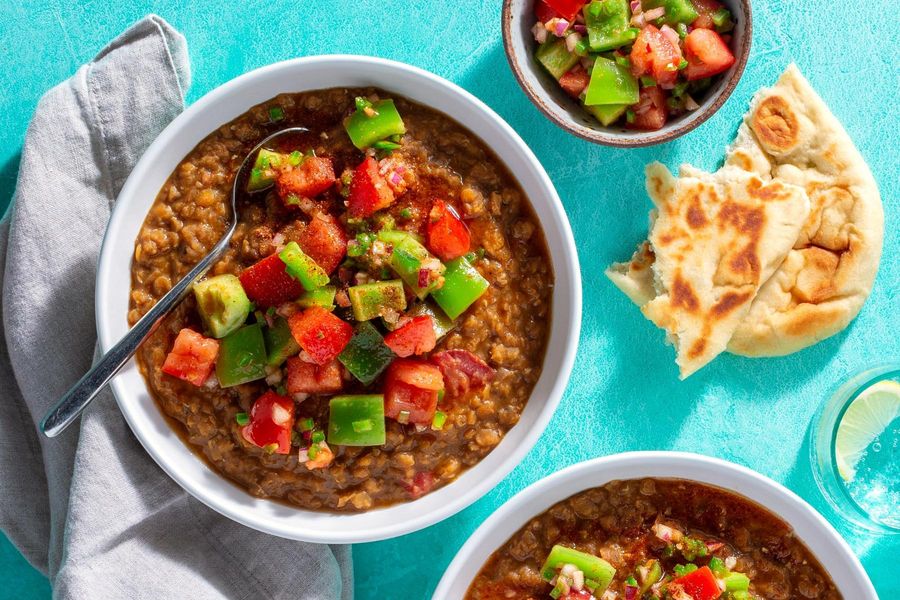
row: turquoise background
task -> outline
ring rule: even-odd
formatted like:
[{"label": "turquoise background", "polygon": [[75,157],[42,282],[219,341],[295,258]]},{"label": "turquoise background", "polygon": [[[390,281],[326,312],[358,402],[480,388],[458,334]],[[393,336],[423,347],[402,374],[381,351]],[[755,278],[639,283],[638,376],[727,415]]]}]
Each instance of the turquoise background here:
[{"label": "turquoise background", "polygon": [[[500,0],[443,2],[375,0],[293,0],[289,2],[245,0],[229,10],[221,0],[161,0],[147,3],[46,0],[40,3],[4,2],[0,12],[0,158],[0,212],[11,198],[24,131],[40,95],[88,60],[112,37],[147,12],[159,13],[187,36],[194,70],[189,102],[237,75],[271,62],[309,54],[352,53],[376,55],[415,64],[456,82],[485,101],[522,135],[549,172],[569,213],[580,255],[584,282],[584,318],[579,357],[565,398],[540,442],[519,467],[487,496],[465,511],[429,529],[391,541],[356,546],[357,598],[427,598],[462,542],[495,508],[527,485],[567,465],[588,458],[636,449],[673,449],[694,451],[734,460],[786,484],[820,510],[850,540],[883,599],[900,595],[897,567],[900,537],[878,538],[848,529],[828,507],[814,484],[808,457],[807,429],[815,409],[847,376],[880,362],[900,359],[897,217],[898,150],[900,67],[895,50],[895,1],[871,0],[865,3],[818,0],[754,0],[754,49],[741,83],[721,111],[694,132],[666,145],[636,150],[610,149],[578,140],[553,126],[527,101],[508,69],[499,32]],[[878,178],[886,211],[885,250],[876,286],[860,316],[847,331],[808,350],[784,358],[751,360],[725,355],[684,383],[678,381],[671,348],[663,344],[663,337],[601,274],[608,262],[627,258],[635,244],[646,235],[648,201],[643,186],[643,165],[654,159],[676,168],[683,160],[707,169],[718,165],[753,92],[773,82],[790,60],[795,60],[849,131]],[[0,535],[0,598],[48,598],[49,586]]]}]

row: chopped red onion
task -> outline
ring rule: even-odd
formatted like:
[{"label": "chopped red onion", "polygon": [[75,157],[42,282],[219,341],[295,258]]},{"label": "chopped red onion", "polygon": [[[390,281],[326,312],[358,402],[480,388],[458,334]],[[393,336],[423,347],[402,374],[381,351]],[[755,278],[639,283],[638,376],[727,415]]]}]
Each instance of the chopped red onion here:
[{"label": "chopped red onion", "polygon": [[639,588],[635,586],[626,585],[625,590],[625,600],[637,600],[638,596]]},{"label": "chopped red onion", "polygon": [[298,392],[293,394],[292,393],[292,398],[297,402],[299,403],[304,401],[309,398],[310,394],[306,393]]},{"label": "chopped red onion", "polygon": [[418,287],[423,288],[427,287],[429,283],[430,277],[430,271],[426,269],[420,269],[418,273]]},{"label": "chopped red onion", "polygon": [[566,47],[569,52],[574,52],[576,44],[583,38],[579,33],[573,32],[568,34],[565,39],[566,43]]},{"label": "chopped red onion", "polygon": [[663,25],[660,29],[660,31],[674,46],[678,47],[680,43],[680,38],[675,30],[668,25]]},{"label": "chopped red onion", "polygon": [[633,14],[640,14],[642,11],[642,7],[641,0],[632,0],[630,4],[630,9]]},{"label": "chopped red onion", "polygon": [[684,96],[684,105],[685,109],[689,111],[699,110],[700,106],[690,95],[686,94]]},{"label": "chopped red onion", "polygon": [[285,318],[288,318],[294,314],[299,311],[299,307],[296,303],[292,302],[286,302],[277,307],[276,314]]},{"label": "chopped red onion", "polygon": [[283,249],[285,242],[285,236],[279,232],[273,236],[272,242],[275,247],[275,252],[279,252]]},{"label": "chopped red onion", "polygon": [[634,27],[639,28],[643,28],[646,24],[645,15],[642,13],[636,13],[631,16],[630,24]]},{"label": "chopped red onion", "polygon": [[584,24],[578,23],[574,24],[572,29],[578,33],[583,34],[587,33],[587,28]]},{"label": "chopped red onion", "polygon": [[403,181],[402,177],[398,172],[396,169],[391,175],[390,180],[393,185],[399,185]]},{"label": "chopped red onion", "polygon": [[665,7],[658,7],[649,10],[643,13],[644,18],[646,22],[652,21],[665,16]]},{"label": "chopped red onion", "polygon": [[554,32],[557,37],[563,37],[570,24],[567,20],[563,19],[558,19],[555,24],[554,28]]},{"label": "chopped red onion", "polygon": [[546,41],[548,34],[547,30],[543,23],[537,22],[531,30],[535,40],[538,44],[542,44]]}]

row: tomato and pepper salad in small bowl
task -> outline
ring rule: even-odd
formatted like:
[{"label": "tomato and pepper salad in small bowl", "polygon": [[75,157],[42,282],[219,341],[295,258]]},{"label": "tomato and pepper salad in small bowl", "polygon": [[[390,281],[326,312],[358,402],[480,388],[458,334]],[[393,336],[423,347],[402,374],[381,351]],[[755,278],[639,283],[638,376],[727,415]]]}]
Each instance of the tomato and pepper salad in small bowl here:
[{"label": "tomato and pepper salad in small bowl", "polygon": [[[577,114],[579,124],[598,131],[594,141],[605,143],[617,132],[632,132],[632,137],[611,138],[626,146],[628,140],[658,139],[662,129],[691,121],[696,125],[706,99],[716,95],[722,88],[720,82],[730,71],[735,82],[743,65],[738,59],[746,50],[733,35],[746,16],[734,13],[719,0],[535,0],[531,3],[508,0],[507,6],[518,5],[516,10],[531,10],[531,14],[519,15],[523,27],[530,22],[525,46],[532,55],[527,63],[541,71],[537,76],[545,87],[550,87],[554,98],[558,98]],[[523,72],[525,59],[516,55],[517,45],[507,38],[507,51],[516,74],[525,89],[541,109],[548,113],[548,98],[541,97]],[[549,111],[551,117],[566,128],[571,126],[555,111]],[[512,35],[511,28],[504,22],[506,37]],[[577,129],[579,135],[590,137]]]}]

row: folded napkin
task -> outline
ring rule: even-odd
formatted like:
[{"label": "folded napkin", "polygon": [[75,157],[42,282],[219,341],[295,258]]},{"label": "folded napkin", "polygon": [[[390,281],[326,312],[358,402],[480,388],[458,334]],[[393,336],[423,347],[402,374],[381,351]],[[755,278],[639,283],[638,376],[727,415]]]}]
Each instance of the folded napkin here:
[{"label": "folded napkin", "polygon": [[149,16],[128,29],[67,81],[53,89],[40,102],[26,136],[11,215],[0,223],[0,278],[3,319],[0,330],[0,526],[35,567],[49,575],[56,598],[239,598],[352,599],[352,569],[349,547],[298,543],[259,533],[222,517],[185,493],[156,466],[132,435],[108,390],[98,397],[77,424],[52,441],[39,434],[36,425],[48,408],[89,368],[95,350],[94,279],[102,236],[116,195],[139,156],[166,125],[184,108],[184,93],[191,79],[185,39],[159,17]]}]

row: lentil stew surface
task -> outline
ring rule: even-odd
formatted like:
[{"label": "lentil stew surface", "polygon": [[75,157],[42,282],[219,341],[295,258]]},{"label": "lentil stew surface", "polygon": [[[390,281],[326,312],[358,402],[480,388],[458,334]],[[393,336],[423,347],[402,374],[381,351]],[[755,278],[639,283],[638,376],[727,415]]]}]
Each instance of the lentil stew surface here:
[{"label": "lentil stew surface", "polygon": [[[692,562],[701,567],[717,557],[733,571],[747,575],[750,579],[749,598],[777,600],[838,599],[842,597],[816,558],[785,522],[755,502],[726,490],[687,480],[649,478],[614,481],[576,494],[558,503],[529,521],[493,553],[471,584],[466,600],[547,600],[553,587],[542,576],[542,566],[554,544],[569,547],[607,560],[617,570],[612,582],[600,597],[604,600],[626,599],[626,580],[647,559],[658,559],[664,576],[671,575],[676,564]],[[664,523],[695,539],[702,540],[710,550],[707,555],[688,560],[653,533],[656,523]],[[654,594],[653,588],[635,598],[670,598],[663,587]]]},{"label": "lentil stew surface", "polygon": [[[475,266],[490,283],[488,291],[457,321],[455,329],[439,341],[436,350],[465,349],[478,356],[496,370],[492,383],[440,408],[448,415],[443,430],[420,430],[389,419],[386,444],[376,447],[337,447],[331,467],[312,471],[298,461],[296,449],[288,454],[271,454],[245,441],[235,416],[247,412],[267,386],[262,380],[229,388],[193,385],[162,373],[161,367],[179,331],[185,327],[201,328],[193,296],[185,300],[138,351],[137,361],[157,404],[186,443],[213,468],[253,495],[278,500],[307,509],[331,511],[362,511],[410,500],[417,474],[433,476],[434,489],[446,485],[490,453],[519,419],[541,371],[549,327],[553,274],[541,227],[525,195],[503,164],[475,135],[445,115],[414,102],[373,89],[332,89],[280,95],[254,108],[207,136],[178,166],[158,194],[137,238],[133,260],[129,322],[133,324],[213,247],[227,228],[232,182],[244,156],[264,137],[283,127],[303,126],[311,130],[294,141],[333,159],[338,175],[364,157],[349,141],[342,122],[353,109],[355,96],[393,97],[407,127],[401,148],[392,155],[412,166],[415,177],[408,191],[387,210],[401,229],[416,232],[425,227],[430,203],[438,197],[453,205],[471,229],[472,247],[485,249]],[[285,207],[273,194],[246,196],[239,200],[239,223],[227,254],[214,265],[209,275],[236,274],[275,251],[279,239],[294,240],[309,219],[303,208]],[[312,417],[318,424],[328,423],[328,396],[312,396],[295,405],[298,417]],[[332,190],[315,206],[336,215],[344,208],[340,194]],[[368,387],[348,380],[344,393],[359,393],[377,388],[379,381]],[[270,109],[279,107],[284,115],[273,124]]]}]

